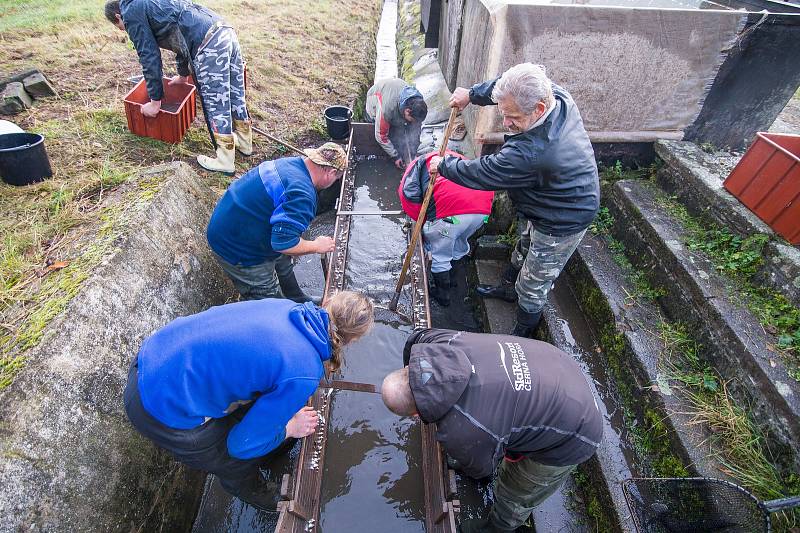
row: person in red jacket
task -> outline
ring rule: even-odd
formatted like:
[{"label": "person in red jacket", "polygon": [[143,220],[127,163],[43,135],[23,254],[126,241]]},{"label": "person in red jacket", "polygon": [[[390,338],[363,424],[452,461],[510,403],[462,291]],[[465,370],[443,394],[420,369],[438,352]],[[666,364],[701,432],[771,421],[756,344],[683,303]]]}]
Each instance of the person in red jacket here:
[{"label": "person in red jacket", "polygon": [[[449,291],[451,286],[450,273],[453,261],[458,261],[467,255],[470,250],[468,240],[484,223],[491,212],[494,193],[490,191],[477,191],[456,184],[440,176],[435,181],[433,195],[428,205],[422,232],[425,246],[432,256],[431,270],[433,281],[431,294],[440,305],[448,306],[450,302]],[[417,220],[430,177],[429,167],[431,158],[438,154],[434,152],[417,158],[408,166],[399,186],[398,193],[403,209],[412,219]],[[461,154],[448,150],[447,155],[464,159]]]}]

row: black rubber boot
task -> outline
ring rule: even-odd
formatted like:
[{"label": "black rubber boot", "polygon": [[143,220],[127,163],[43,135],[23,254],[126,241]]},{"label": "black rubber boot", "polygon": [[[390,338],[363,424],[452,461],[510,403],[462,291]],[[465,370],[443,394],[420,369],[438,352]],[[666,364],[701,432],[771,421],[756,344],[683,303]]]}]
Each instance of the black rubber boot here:
[{"label": "black rubber boot", "polygon": [[513,530],[502,529],[498,527],[487,517],[483,518],[477,518],[462,520],[458,526],[458,533],[511,533],[523,530],[520,528]]},{"label": "black rubber boot", "polygon": [[501,276],[501,281],[499,285],[494,285],[480,284],[476,289],[477,294],[485,298],[491,298],[500,299],[509,302],[516,302],[518,297],[514,286],[520,270],[509,264]]},{"label": "black rubber boot", "polygon": [[529,338],[538,325],[541,317],[541,311],[535,313],[531,313],[519,307],[517,309],[516,322],[513,330],[511,334],[516,336]]},{"label": "black rubber boot", "polygon": [[293,271],[291,271],[289,275],[283,276],[278,276],[278,278],[281,290],[285,298],[292,300],[297,303],[311,302],[312,298],[305,294],[300,287]]},{"label": "black rubber boot", "polygon": [[450,299],[449,290],[451,286],[450,277],[450,271],[443,271],[445,272],[432,273],[433,283],[431,289],[431,295],[438,304],[444,307],[450,306]]},{"label": "black rubber boot", "polygon": [[273,513],[277,512],[277,505],[281,500],[279,483],[262,479],[259,475],[259,479],[255,486],[241,492],[237,497],[242,501],[261,511]]}]

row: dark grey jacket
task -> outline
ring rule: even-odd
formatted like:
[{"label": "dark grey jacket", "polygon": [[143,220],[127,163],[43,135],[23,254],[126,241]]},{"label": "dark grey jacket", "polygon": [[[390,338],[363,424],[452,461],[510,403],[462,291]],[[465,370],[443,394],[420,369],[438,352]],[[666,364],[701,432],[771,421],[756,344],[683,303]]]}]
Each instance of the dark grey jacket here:
[{"label": "dark grey jacket", "polygon": [[[505,142],[497,153],[472,160],[461,160],[447,156],[439,167],[441,175],[458,184],[481,190],[507,190],[516,210],[531,221],[536,230],[554,236],[572,235],[587,228],[594,218],[599,207],[599,178],[593,150],[576,105],[569,93],[558,85],[552,84],[556,105],[544,123],[523,133],[505,136]],[[471,87],[470,102],[479,105],[494,105],[491,95],[496,79]]]},{"label": "dark grey jacket", "polygon": [[507,335],[479,334],[440,329],[423,329],[412,334],[406,344],[404,358],[409,367],[410,384],[422,421],[438,423],[437,438],[448,454],[458,462],[466,475],[476,478],[489,477],[505,454],[525,456],[545,465],[563,466],[580,464],[593,455],[602,437],[603,420],[583,372],[571,356],[544,342]]},{"label": "dark grey jacket", "polygon": [[172,51],[176,54],[177,71],[182,76],[189,76],[189,63],[195,56],[209,29],[221,17],[211,10],[184,0],[121,0],[120,9],[125,28],[138,54],[147,86],[148,95],[152,101],[163,99],[161,48]]}]

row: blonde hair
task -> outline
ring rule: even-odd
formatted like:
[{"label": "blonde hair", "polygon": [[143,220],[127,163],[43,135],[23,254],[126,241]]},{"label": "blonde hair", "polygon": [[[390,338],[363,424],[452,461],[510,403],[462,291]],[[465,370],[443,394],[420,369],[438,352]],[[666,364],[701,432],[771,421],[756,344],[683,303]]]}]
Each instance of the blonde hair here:
[{"label": "blonde hair", "polygon": [[362,294],[350,291],[343,291],[332,294],[324,303],[323,307],[329,314],[329,337],[331,345],[331,356],[329,362],[329,367],[332,372],[338,371],[343,362],[342,355],[342,347],[358,339],[364,335],[372,328],[374,320],[374,308],[370,300]]}]

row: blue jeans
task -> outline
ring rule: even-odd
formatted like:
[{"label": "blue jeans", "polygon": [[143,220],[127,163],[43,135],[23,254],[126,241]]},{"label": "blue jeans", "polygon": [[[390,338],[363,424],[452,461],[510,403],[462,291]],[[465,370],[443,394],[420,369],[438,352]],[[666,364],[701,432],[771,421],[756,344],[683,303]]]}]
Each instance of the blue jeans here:
[{"label": "blue jeans", "polygon": [[290,256],[282,254],[278,257],[253,266],[244,266],[231,264],[215,253],[216,258],[221,267],[233,282],[242,300],[255,300],[269,298],[283,298],[278,277],[285,277],[293,273],[293,264]]},{"label": "blue jeans", "polygon": [[455,223],[450,223],[443,219],[438,219],[424,224],[422,232],[425,247],[432,255],[431,272],[436,273],[451,270],[451,261],[460,259],[469,253],[470,249],[468,240],[483,224],[486,216],[479,214],[464,214],[450,217]]}]

